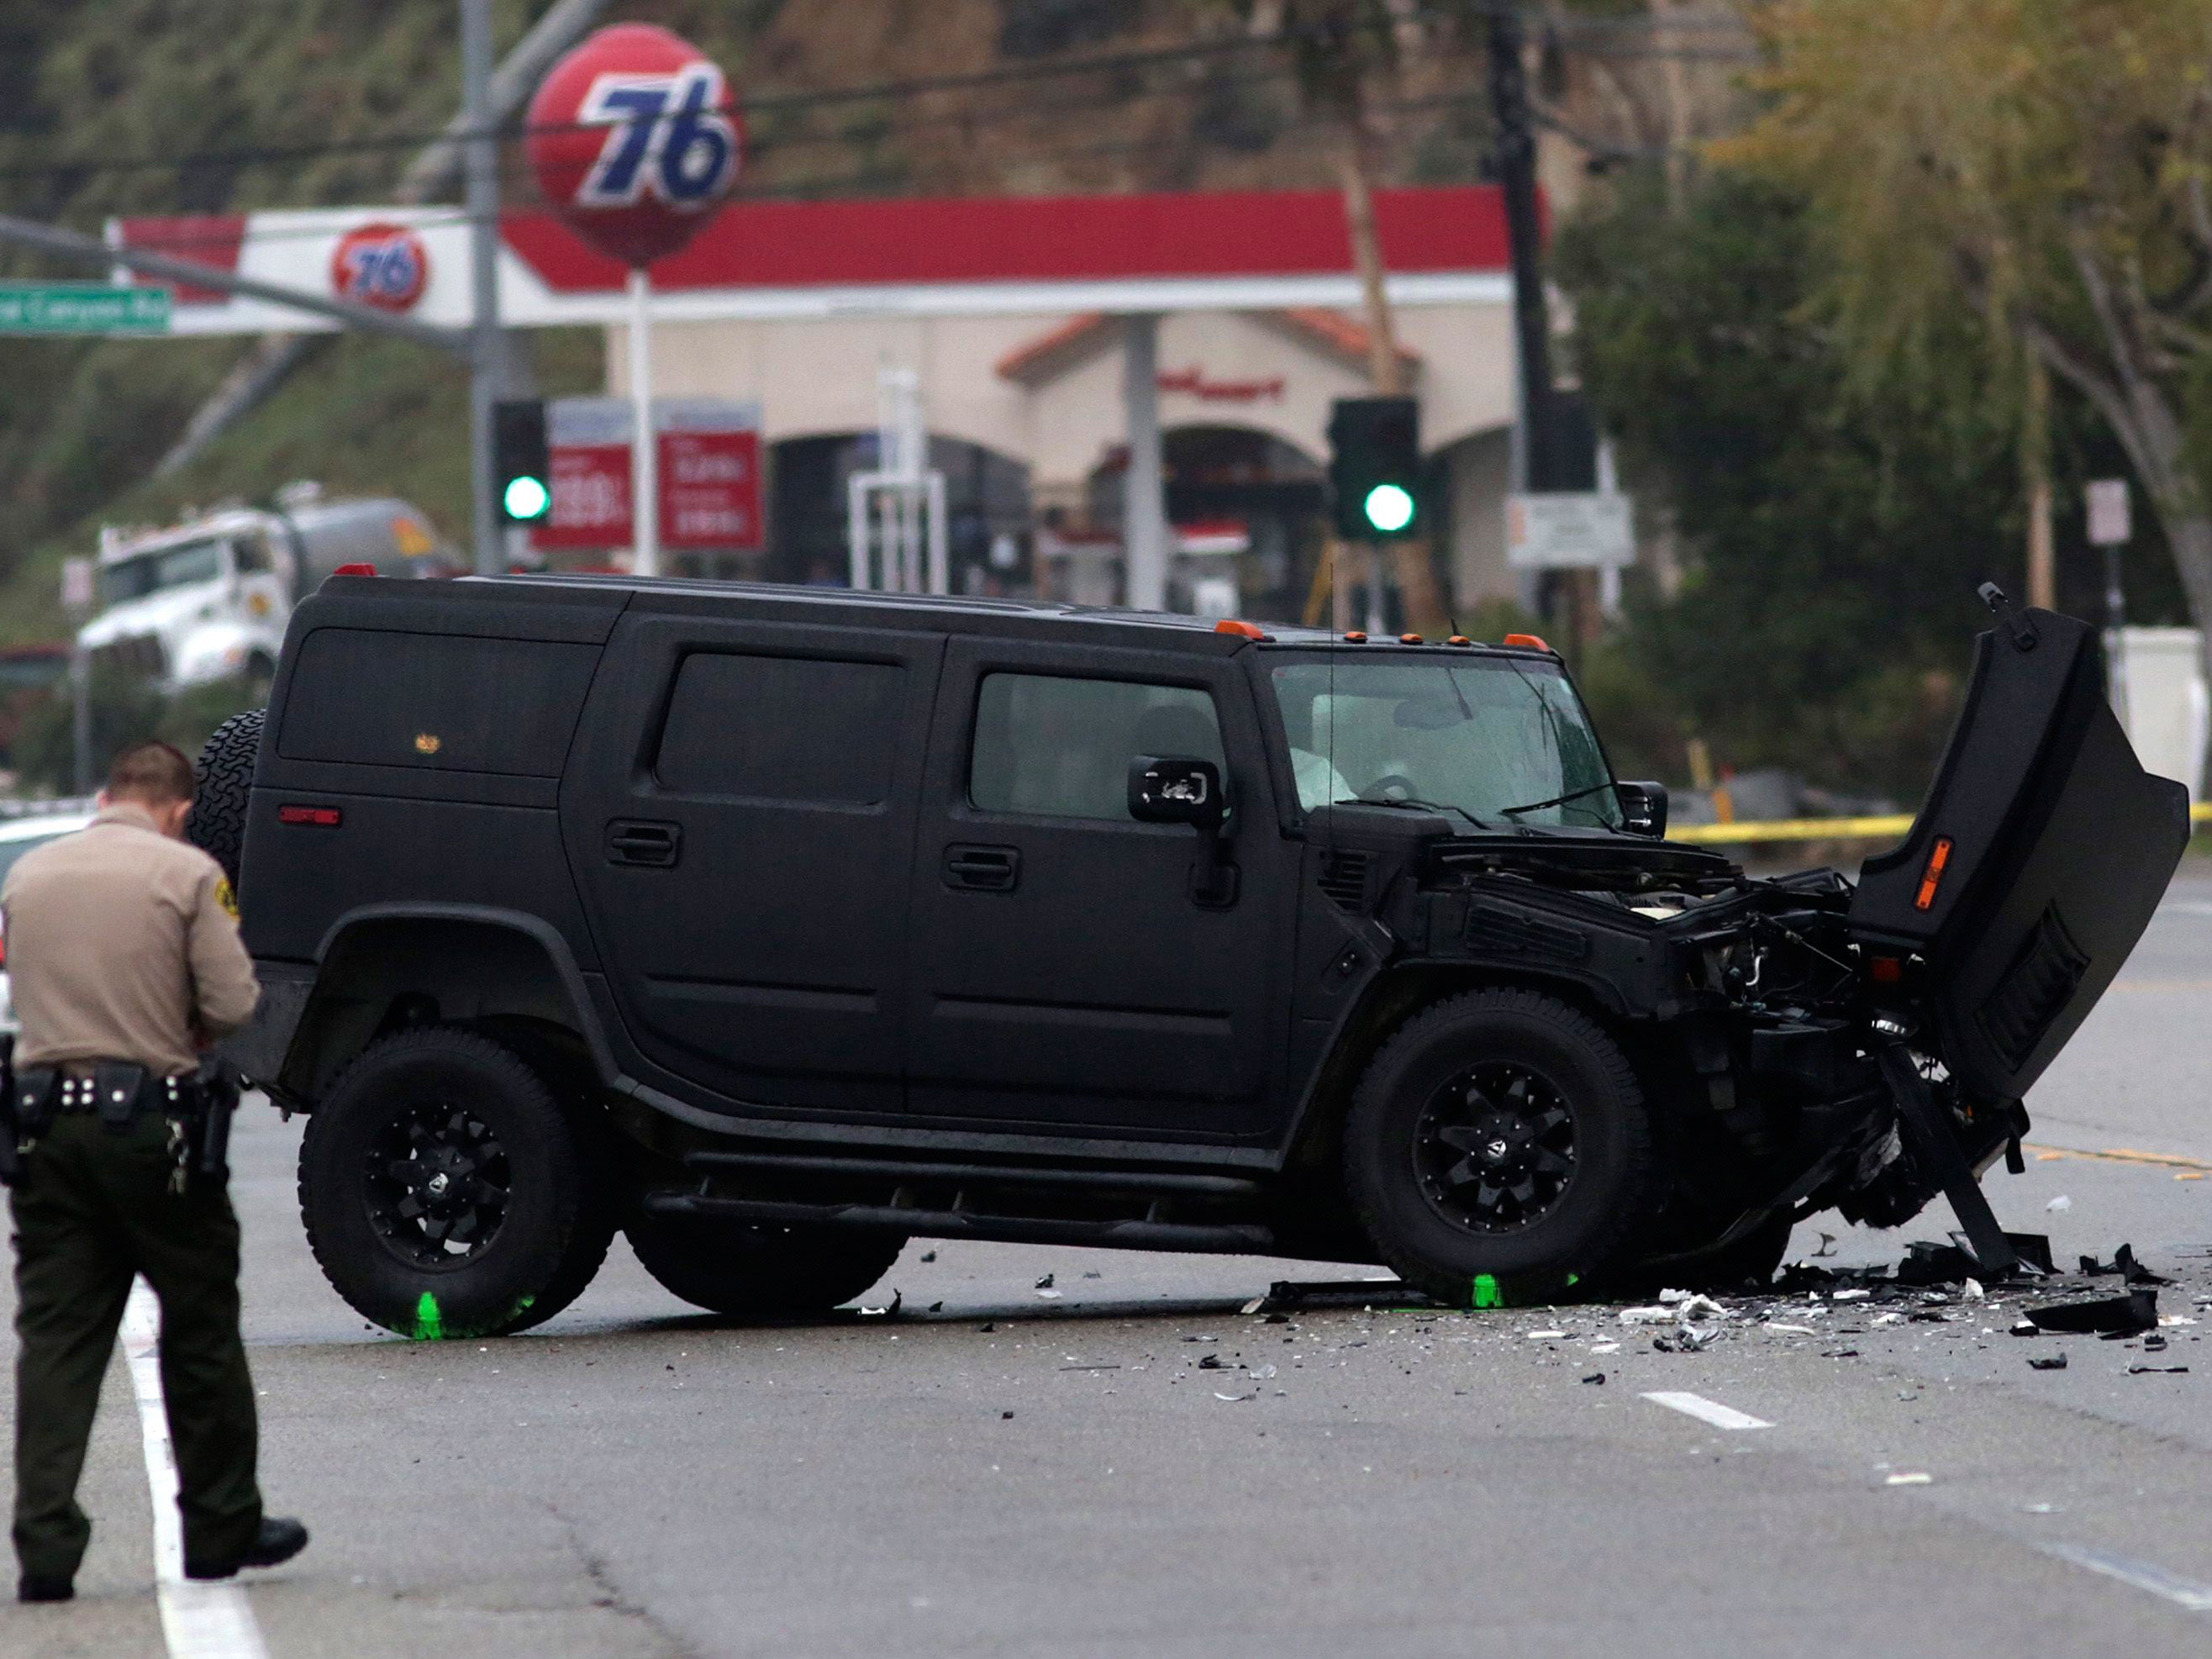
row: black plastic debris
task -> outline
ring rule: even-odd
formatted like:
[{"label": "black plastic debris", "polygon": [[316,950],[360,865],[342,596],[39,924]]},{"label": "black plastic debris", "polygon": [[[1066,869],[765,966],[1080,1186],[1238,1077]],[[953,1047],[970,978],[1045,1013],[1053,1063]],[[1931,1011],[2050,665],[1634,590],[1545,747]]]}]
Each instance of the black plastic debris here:
[{"label": "black plastic debris", "polygon": [[1209,1353],[1201,1358],[1197,1363],[1197,1368],[1203,1370],[1215,1370],[1223,1369],[1218,1354]]},{"label": "black plastic debris", "polygon": [[2066,1370],[2068,1365],[2067,1356],[2063,1352],[2051,1356],[2030,1358],[2027,1362],[2030,1369],[2048,1371]]},{"label": "black plastic debris", "polygon": [[2185,1365],[2157,1366],[2156,1365],[2130,1365],[2127,1368],[2129,1375],[2157,1374],[2187,1374],[2190,1369]]},{"label": "black plastic debris", "polygon": [[1052,1289],[1054,1285],[1055,1275],[1052,1273],[1048,1273],[1037,1279],[1035,1284],[1035,1288],[1040,1290]]},{"label": "black plastic debris", "polygon": [[927,1311],[932,1314],[941,1313],[945,1304],[941,1299],[932,1303],[929,1307]]},{"label": "black plastic debris", "polygon": [[1586,1382],[1595,1382],[1601,1389],[1605,1385],[1605,1373],[1601,1371],[1593,1371],[1590,1375],[1582,1379]]},{"label": "black plastic debris", "polygon": [[920,1262],[926,1263],[934,1262],[937,1259],[938,1254],[935,1249],[932,1249],[922,1255],[919,1259]]},{"label": "black plastic debris", "polygon": [[2024,1310],[2025,1315],[2044,1331],[2090,1334],[2120,1334],[2154,1329],[2157,1327],[2156,1293],[2149,1289],[2132,1289],[2123,1295]]},{"label": "black plastic debris", "polygon": [[2055,1274],[2056,1271],[2049,1238],[2047,1235],[2007,1232],[2002,1235],[2006,1242],[2024,1263],[2047,1275]]},{"label": "black plastic debris", "polygon": [[2008,1334],[2015,1337],[2033,1337],[2040,1334],[2040,1329],[2032,1319],[2023,1317],[2014,1322],[2008,1328]]},{"label": "black plastic debris", "polygon": [[2158,1352],[2165,1350],[2168,1345],[2166,1339],[2154,1330],[2144,1335],[2142,1346],[2145,1352]]},{"label": "black plastic debris", "polygon": [[2166,1285],[2172,1283],[2171,1279],[2152,1273],[2139,1263],[2135,1256],[2130,1244],[2124,1243],[2115,1251],[2113,1261],[2110,1264],[2100,1263],[2094,1255],[2083,1255],[2079,1258],[2079,1270],[2082,1275],[2091,1277],[2119,1275],[2130,1285]]},{"label": "black plastic debris", "polygon": [[1266,1294],[1244,1306],[1245,1313],[1292,1312],[1311,1308],[1337,1307],[1431,1305],[1432,1300],[1399,1279],[1359,1279],[1334,1281],[1274,1281]]},{"label": "black plastic debris", "polygon": [[1955,1243],[1940,1244],[1929,1241],[1912,1241],[1907,1244],[1905,1255],[1895,1269],[1896,1282],[1905,1285],[1927,1285],[1959,1283],[1977,1273],[1977,1265],[1968,1253]]}]

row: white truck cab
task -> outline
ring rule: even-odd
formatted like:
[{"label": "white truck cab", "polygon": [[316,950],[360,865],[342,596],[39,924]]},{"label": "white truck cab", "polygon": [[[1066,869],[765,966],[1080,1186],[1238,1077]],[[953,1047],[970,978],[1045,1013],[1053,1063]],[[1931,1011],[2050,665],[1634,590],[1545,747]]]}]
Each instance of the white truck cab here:
[{"label": "white truck cab", "polygon": [[98,614],[77,633],[78,643],[99,662],[112,662],[172,690],[241,676],[264,681],[272,675],[294,603],[343,563],[370,564],[383,576],[444,577],[458,569],[422,512],[396,498],[325,501],[295,487],[283,493],[278,509],[227,508],[167,530],[134,536],[104,531],[96,570]]}]

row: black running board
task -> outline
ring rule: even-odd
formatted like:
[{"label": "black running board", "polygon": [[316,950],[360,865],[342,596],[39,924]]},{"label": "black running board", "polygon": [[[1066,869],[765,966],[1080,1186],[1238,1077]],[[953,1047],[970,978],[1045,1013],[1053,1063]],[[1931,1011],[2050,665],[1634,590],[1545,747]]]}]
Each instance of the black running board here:
[{"label": "black running board", "polygon": [[853,1176],[907,1182],[944,1181],[972,1187],[1084,1188],[1093,1191],[1164,1196],[1257,1200],[1263,1190],[1260,1182],[1241,1176],[1166,1171],[1138,1171],[993,1164],[975,1161],[930,1161],[769,1152],[714,1150],[688,1153],[682,1162],[693,1170],[763,1170],[786,1173]]},{"label": "black running board", "polygon": [[1091,1220],[980,1214],[972,1212],[858,1204],[815,1205],[685,1193],[660,1193],[646,1195],[642,1207],[655,1215],[689,1215],[775,1225],[821,1224],[894,1231],[911,1236],[1220,1254],[1273,1254],[1275,1237],[1268,1227],[1255,1224],[1184,1224],[1145,1219]]}]

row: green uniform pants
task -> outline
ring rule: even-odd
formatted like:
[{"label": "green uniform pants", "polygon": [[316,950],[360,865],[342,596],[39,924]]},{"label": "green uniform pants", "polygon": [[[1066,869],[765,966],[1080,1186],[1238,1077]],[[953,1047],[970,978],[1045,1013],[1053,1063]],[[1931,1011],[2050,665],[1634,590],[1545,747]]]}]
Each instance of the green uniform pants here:
[{"label": "green uniform pants", "polygon": [[161,1304],[160,1369],[177,1466],[185,1558],[188,1565],[234,1563],[255,1539],[263,1513],[256,1478],[257,1436],[253,1392],[239,1328],[239,1227],[225,1190],[204,1181],[182,1195],[173,1193],[166,1121],[143,1112],[125,1133],[110,1133],[92,1113],[63,1113],[27,1156],[12,1195],[17,1253],[15,1547],[25,1573],[72,1578],[89,1540],[90,1523],[75,1498],[95,1407],[134,1275],[144,1275]]}]

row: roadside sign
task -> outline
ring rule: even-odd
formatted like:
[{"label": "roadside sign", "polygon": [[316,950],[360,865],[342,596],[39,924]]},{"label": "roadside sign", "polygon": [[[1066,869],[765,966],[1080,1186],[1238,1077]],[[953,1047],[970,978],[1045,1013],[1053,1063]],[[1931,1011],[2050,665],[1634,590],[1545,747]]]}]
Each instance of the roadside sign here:
[{"label": "roadside sign", "polygon": [[0,283],[0,334],[64,335],[122,333],[167,333],[170,324],[172,291],[168,287],[73,283]]},{"label": "roadside sign", "polygon": [[2124,477],[2090,481],[2086,487],[2088,540],[2100,547],[2124,545],[2130,539],[2130,505],[2128,482]]},{"label": "roadside sign", "polygon": [[61,602],[65,611],[88,611],[94,607],[95,594],[95,562],[89,557],[78,556],[64,559],[61,571]]},{"label": "roadside sign", "polygon": [[1604,568],[1632,564],[1635,562],[1631,496],[1608,492],[1560,492],[1510,495],[1507,506],[1507,562],[1510,568],[1528,569]]}]

